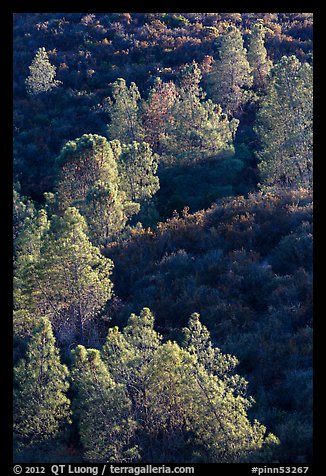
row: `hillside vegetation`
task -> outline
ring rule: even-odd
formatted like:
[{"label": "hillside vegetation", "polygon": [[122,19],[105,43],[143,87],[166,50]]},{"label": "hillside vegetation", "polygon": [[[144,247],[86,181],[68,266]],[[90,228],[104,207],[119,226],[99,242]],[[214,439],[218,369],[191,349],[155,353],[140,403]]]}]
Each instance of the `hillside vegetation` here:
[{"label": "hillside vegetation", "polygon": [[16,462],[227,463],[252,462],[309,464],[312,460],[312,299],[313,210],[312,13],[23,13],[14,15],[14,187],[13,198],[14,288],[14,456]]}]

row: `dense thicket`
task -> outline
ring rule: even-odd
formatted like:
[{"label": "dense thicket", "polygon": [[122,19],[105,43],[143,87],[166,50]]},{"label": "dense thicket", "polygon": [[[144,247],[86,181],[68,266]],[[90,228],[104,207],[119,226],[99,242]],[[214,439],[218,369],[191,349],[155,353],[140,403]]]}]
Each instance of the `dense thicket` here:
[{"label": "dense thicket", "polygon": [[[124,322],[130,310],[137,310],[146,304],[154,311],[158,328],[171,337],[180,339],[180,328],[186,324],[189,315],[194,309],[201,314],[203,321],[211,330],[214,341],[224,349],[239,357],[240,367],[261,405],[257,414],[263,422],[268,422],[287,448],[286,458],[299,458],[297,439],[287,429],[295,426],[300,429],[300,442],[311,455],[311,423],[312,401],[308,396],[311,390],[312,300],[312,200],[310,192],[303,190],[277,194],[253,194],[246,199],[242,197],[223,199],[206,211],[177,216],[160,225],[156,231],[136,230],[129,240],[110,247],[106,253],[115,263],[113,278],[117,294],[122,300],[113,318],[117,322]],[[299,393],[306,395],[304,405]],[[300,388],[293,384],[300,379]],[[284,395],[292,385],[291,394]]]},{"label": "dense thicket", "polygon": [[[26,13],[14,15],[14,91],[15,97],[14,110],[15,144],[14,148],[15,172],[21,181],[24,193],[40,200],[43,192],[53,191],[54,160],[66,142],[87,133],[95,133],[106,136],[110,115],[106,107],[109,96],[113,100],[115,81],[123,77],[129,89],[132,82],[138,87],[141,95],[146,99],[150,88],[154,85],[155,79],[158,75],[166,82],[170,80],[176,81],[180,68],[194,60],[199,64],[204,74],[208,73],[213,59],[218,59],[220,39],[230,24],[236,26],[241,32],[250,53],[249,37],[257,20],[261,19],[266,29],[265,45],[270,59],[276,63],[284,55],[296,55],[301,62],[311,61],[312,45],[312,14],[306,13],[142,13],[109,13],[105,14],[69,13]],[[51,65],[56,67],[56,80],[63,82],[49,92],[30,96],[26,91],[25,80],[29,75],[29,69],[39,48],[45,48]]]},{"label": "dense thicket", "polygon": [[249,462],[310,463],[312,456],[312,17],[311,13],[265,14],[164,13],[52,14],[14,14],[14,191],[13,195],[14,293],[15,459],[27,462],[82,462]]}]

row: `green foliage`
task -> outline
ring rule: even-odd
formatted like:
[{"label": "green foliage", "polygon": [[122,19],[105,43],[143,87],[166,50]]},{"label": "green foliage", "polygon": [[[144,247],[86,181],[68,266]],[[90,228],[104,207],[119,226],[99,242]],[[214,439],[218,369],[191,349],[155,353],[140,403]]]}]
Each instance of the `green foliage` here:
[{"label": "green foliage", "polygon": [[70,402],[66,395],[69,386],[68,381],[68,368],[60,362],[59,352],[55,345],[55,341],[52,331],[50,322],[44,318],[39,318],[38,323],[34,330],[24,359],[20,360],[14,370],[14,422],[13,427],[18,449],[25,446],[31,446],[49,439],[56,435],[61,430],[63,425],[70,421]]},{"label": "green foliage", "polygon": [[131,402],[126,393],[124,385],[115,383],[101,359],[99,351],[94,349],[86,349],[80,345],[73,351],[74,361],[74,367],[71,375],[74,389],[77,394],[73,402],[74,415],[78,422],[79,433],[84,452],[85,461],[102,462],[131,462],[137,460],[137,447],[130,448],[129,442],[135,431],[136,425],[130,414]]},{"label": "green foliage", "polygon": [[[310,459],[311,445],[309,427],[313,424],[308,400],[303,404],[300,394],[290,383],[297,371],[305,374],[302,385],[309,394],[309,369],[311,365],[312,327],[312,273],[311,250],[312,199],[310,191],[301,189],[267,194],[258,193],[243,197],[232,197],[219,200],[210,209],[190,214],[187,209],[158,226],[156,230],[134,230],[129,240],[111,247],[108,254],[115,262],[114,280],[116,292],[125,303],[113,317],[114,322],[124,323],[131,309],[148,305],[156,314],[156,324],[166,338],[181,340],[180,329],[185,326],[189,315],[195,310],[202,316],[202,320],[212,333],[213,349],[217,346],[237,358],[221,359],[221,371],[214,360],[209,370],[242,397],[246,386],[242,380],[235,379],[232,370],[239,359],[239,371],[250,383],[250,391],[257,403],[250,411],[250,415],[259,420],[278,436],[281,428],[282,443],[277,454],[261,453],[252,457],[252,461],[277,460],[286,462],[290,453],[293,461],[304,458]],[[207,333],[196,315],[187,327],[192,329],[192,345],[186,336],[184,343],[190,352],[190,346],[203,350],[201,361],[211,362],[212,349],[206,339]],[[294,420],[303,431],[301,447],[296,449],[297,437],[293,431],[287,432],[287,423],[292,429]]]},{"label": "green foliage", "polygon": [[95,134],[84,134],[83,136],[72,141],[67,142],[61,151],[57,159],[60,174],[57,187],[59,207],[63,210],[70,206],[83,203],[89,190],[97,181],[101,180],[113,186],[117,184],[118,178],[118,174],[114,152],[106,138]]},{"label": "green foliage", "polygon": [[[17,13],[14,17],[14,311],[13,315],[15,379],[14,452],[15,462],[185,462],[312,462],[312,71],[313,19],[310,13],[64,13]],[[68,370],[61,364],[52,333],[52,327],[65,362],[72,367],[71,388],[67,385]],[[70,405],[72,401],[73,425],[69,428]],[[253,193],[260,179],[263,192]],[[282,440],[266,432],[265,426]]]},{"label": "green foliage", "polygon": [[119,180],[117,162],[117,157],[121,150],[119,141],[108,142],[106,138],[98,135],[86,134],[73,141],[69,141],[63,148],[58,158],[58,164],[60,168],[60,173],[57,188],[58,203],[59,209],[63,210],[70,206],[76,206],[85,217],[88,224],[92,239],[95,244],[105,244],[124,228],[129,215],[136,212],[132,208],[132,204],[128,202],[125,195],[119,188]]},{"label": "green foliage", "polygon": [[144,142],[142,143],[132,142],[132,144],[124,145],[123,144],[118,166],[119,167],[120,187],[125,193],[128,199],[133,202],[142,203],[144,200],[152,198],[159,188],[159,180],[156,174],[158,163],[158,158],[157,154],[153,154],[149,144]]},{"label": "green foliage", "polygon": [[119,140],[107,141],[105,137],[85,133],[81,138],[68,142],[63,148],[58,158],[60,173],[57,189],[58,209],[63,210],[70,206],[76,206],[86,219],[92,240],[97,245],[105,245],[110,241],[117,237],[126,225],[128,219],[139,212],[142,205],[147,204],[159,188],[159,180],[156,174],[158,158],[157,154],[153,154],[149,144],[133,142],[129,144],[121,144]]},{"label": "green foliage", "polygon": [[264,40],[266,34],[266,30],[261,22],[256,22],[251,29],[248,48],[248,56],[247,54],[248,61],[252,70],[253,80],[253,85],[257,88],[261,90],[265,90],[267,85],[268,80],[268,76],[270,72],[272,66],[272,62],[267,58],[267,52],[265,47]]},{"label": "green foliage", "polygon": [[131,83],[129,89],[124,78],[119,78],[112,84],[112,89],[113,103],[110,99],[109,104],[110,123],[108,127],[108,134],[110,139],[118,139],[123,143],[127,144],[133,141],[142,141],[143,137],[143,132],[139,117],[139,102],[141,98],[138,88],[134,82]]},{"label": "green foliage", "polygon": [[55,79],[56,73],[56,67],[50,63],[47,52],[44,47],[39,48],[33,60],[31,65],[29,66],[30,74],[25,80],[27,92],[31,95],[36,95],[45,92],[49,91],[60,84],[60,81]]},{"label": "green foliage", "polygon": [[223,34],[221,38],[218,53],[218,57],[215,61],[207,79],[208,85],[208,91],[211,97],[229,114],[233,116],[238,115],[249,98],[248,90],[252,86],[253,80],[249,63],[247,57],[247,52],[243,45],[243,40],[240,30],[234,26],[230,26]]},{"label": "green foliage", "polygon": [[20,189],[19,185],[15,184],[13,190],[13,237],[14,245],[16,244],[15,239],[16,241],[18,235],[26,222],[26,219],[31,218],[35,215],[35,207],[32,201],[25,197],[21,197],[19,190]]},{"label": "green foliage", "polygon": [[169,341],[162,344],[161,337],[154,329],[154,319],[149,309],[144,307],[139,316],[132,314],[125,329],[120,333],[117,328],[110,329],[106,343],[103,349],[103,357],[114,380],[124,385],[132,403],[132,413],[138,424],[137,431],[141,458],[146,461],[209,462],[233,462],[246,460],[252,451],[260,449],[264,444],[265,428],[257,422],[249,423],[246,412],[252,402],[239,394],[239,389],[245,385],[244,380],[231,372],[238,361],[231,356],[223,355],[219,350],[213,347],[209,339],[209,332],[200,323],[198,314],[193,314],[185,331],[186,349],[181,348],[177,343]]},{"label": "green foliage", "polygon": [[[205,75],[208,70],[203,69],[206,59],[215,55],[218,42],[228,25],[236,25],[246,39],[254,24],[261,20],[267,30],[265,45],[269,56],[275,63],[284,55],[296,55],[300,61],[311,62],[313,42],[313,13],[244,13],[239,14],[221,13],[154,13],[132,13],[128,14],[94,13],[90,20],[82,13],[24,13],[15,15],[13,43],[14,63],[13,75],[14,79],[14,170],[15,178],[20,180],[23,194],[41,201],[44,192],[53,191],[54,172],[52,166],[54,159],[65,142],[84,133],[106,134],[106,125],[109,121],[105,103],[111,92],[110,85],[120,78],[124,78],[129,86],[133,81],[137,84],[143,98],[147,98],[148,89],[158,74],[165,84],[175,80],[179,71],[186,63],[190,64],[195,59]],[[62,81],[62,87],[52,89],[52,94],[26,95],[25,80],[34,55],[40,44],[45,47],[51,60],[56,66],[57,79]],[[145,140],[152,146],[154,151],[159,153],[148,136],[137,141]],[[179,20],[179,27],[173,22],[169,24],[168,18]]]},{"label": "green foliage", "polygon": [[247,382],[238,375],[234,374],[234,369],[239,363],[236,357],[227,354],[223,354],[218,347],[213,347],[210,338],[210,334],[207,328],[200,321],[200,315],[197,313],[193,313],[190,318],[187,327],[183,329],[185,339],[184,344],[189,353],[196,355],[198,362],[205,367],[206,371],[216,376],[235,392],[240,395],[245,395],[247,388]]},{"label": "green foliage", "polygon": [[275,186],[289,187],[312,186],[313,138],[313,106],[312,67],[307,63],[301,64],[295,56],[288,57],[284,56],[279,63],[274,66],[266,97],[258,114],[256,130],[261,143],[261,150],[258,154],[260,161],[259,165],[262,187],[268,188]]},{"label": "green foliage", "polygon": [[30,307],[32,302],[32,292],[34,284],[33,277],[35,271],[35,267],[40,259],[42,242],[43,237],[47,232],[50,226],[46,212],[43,208],[37,212],[33,208],[21,224],[19,232],[14,242],[15,249],[14,264],[13,294],[14,302],[14,308],[17,310],[22,310]]},{"label": "green foliage", "polygon": [[103,359],[107,363],[109,372],[117,382],[124,383],[133,399],[137,399],[139,394],[144,390],[145,380],[144,371],[151,360],[154,352],[160,344],[162,338],[154,329],[154,317],[148,308],[144,308],[141,312],[139,316],[133,314],[129,317],[127,325],[121,334],[117,327],[109,329],[107,339],[103,348]]},{"label": "green foliage", "polygon": [[13,355],[14,365],[16,365],[19,360],[25,356],[26,352],[27,346],[33,334],[33,331],[39,320],[35,315],[24,309],[25,310],[14,310],[12,319],[13,323]]},{"label": "green foliage", "polygon": [[[92,240],[96,245],[105,245],[111,240],[115,238],[124,227],[129,217],[138,211],[138,204],[125,200],[125,195],[117,190],[117,186],[99,180],[90,188],[86,196],[84,212],[86,217]],[[123,198],[123,203],[120,202]]]},{"label": "green foliage", "polygon": [[238,121],[234,119],[229,121],[227,117],[222,111],[221,107],[210,100],[204,101],[205,95],[199,85],[202,76],[199,68],[195,61],[191,65],[187,65],[182,72],[179,94],[174,103],[171,110],[172,115],[172,119],[167,129],[166,137],[162,139],[165,161],[171,164],[191,163],[216,156],[223,153],[233,151],[233,146],[232,142],[238,125]]},{"label": "green foliage", "polygon": [[97,248],[91,244],[87,236],[87,228],[85,220],[75,208],[67,208],[62,218],[56,216],[52,218],[50,231],[45,237],[42,246],[41,255],[36,267],[34,275],[33,299],[38,313],[43,313],[50,317],[60,342],[70,343],[76,339],[83,344],[86,337],[85,332],[87,325],[90,333],[90,323],[101,310],[112,295],[112,283],[110,279],[113,265],[112,261],[102,256]]}]

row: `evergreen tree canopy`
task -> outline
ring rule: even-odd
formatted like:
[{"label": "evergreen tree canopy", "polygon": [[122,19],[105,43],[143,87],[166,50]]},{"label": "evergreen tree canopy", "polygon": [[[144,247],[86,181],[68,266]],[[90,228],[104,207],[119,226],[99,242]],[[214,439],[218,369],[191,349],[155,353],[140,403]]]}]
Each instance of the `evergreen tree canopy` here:
[{"label": "evergreen tree canopy", "polygon": [[267,83],[267,79],[270,72],[272,66],[272,62],[268,59],[264,41],[266,30],[261,22],[257,22],[251,29],[248,48],[248,55],[247,55],[250,66],[252,70],[253,78],[253,85],[259,89],[266,89]]},{"label": "evergreen tree canopy", "polygon": [[100,180],[113,186],[117,186],[118,180],[118,173],[116,159],[110,144],[105,137],[95,134],[84,134],[80,138],[67,142],[61,151],[57,159],[57,163],[59,168],[59,178],[57,186],[59,206],[63,210],[70,206],[82,205],[90,188],[94,186],[96,182]]},{"label": "evergreen tree canopy", "polygon": [[230,26],[221,37],[218,53],[218,59],[216,59],[207,78],[208,87],[208,91],[214,101],[221,105],[224,111],[233,116],[238,115],[248,99],[248,89],[252,86],[253,80],[249,63],[247,57],[247,52],[243,45],[243,40],[240,30],[234,26]]},{"label": "evergreen tree canopy", "polygon": [[208,330],[200,323],[198,314],[193,314],[185,331],[185,348],[181,348],[177,343],[169,341],[162,344],[161,337],[154,329],[154,319],[149,309],[144,308],[139,316],[132,314],[123,332],[119,332],[118,328],[110,329],[106,343],[103,349],[103,359],[112,378],[124,386],[132,402],[131,413],[138,425],[137,434],[142,460],[181,462],[190,461],[221,462],[232,462],[250,460],[250,455],[279,442],[272,434],[265,437],[265,427],[256,421],[252,424],[246,415],[252,401],[244,396],[246,388],[246,382],[232,372],[237,362],[232,356],[224,355],[212,346]]},{"label": "evergreen tree canopy", "polygon": [[124,78],[119,78],[112,84],[112,93],[113,101],[109,100],[108,104],[108,108],[110,116],[110,123],[108,127],[108,134],[110,139],[118,139],[123,143],[127,144],[133,141],[143,141],[143,132],[140,120],[139,101],[140,103],[141,97],[139,91],[135,83],[131,82],[129,89]]},{"label": "evergreen tree canopy", "polygon": [[76,208],[69,207],[62,217],[53,216],[50,231],[45,237],[42,245],[41,256],[35,271],[33,295],[37,310],[50,317],[56,332],[61,341],[70,343],[75,340],[83,344],[85,337],[85,327],[103,308],[112,295],[112,284],[110,277],[113,266],[112,261],[100,254],[99,249],[92,245],[87,236],[87,224]]},{"label": "evergreen tree canopy", "polygon": [[29,66],[30,74],[25,80],[27,91],[30,95],[36,95],[45,92],[49,91],[60,84],[60,81],[55,79],[56,73],[56,67],[50,63],[47,52],[44,47],[39,48],[33,60],[31,65]]},{"label": "evergreen tree canopy", "polygon": [[131,402],[125,390],[124,385],[115,383],[101,359],[100,352],[94,349],[87,349],[80,345],[73,351],[74,361],[72,376],[73,386],[77,394],[73,406],[75,417],[77,418],[81,440],[84,450],[84,456],[86,460],[98,462],[127,462],[134,461],[138,456],[137,447],[130,447],[129,442],[135,432],[136,424],[131,415]]},{"label": "evergreen tree canopy", "polygon": [[69,387],[68,380],[68,368],[60,362],[59,352],[56,347],[50,321],[45,318],[39,318],[38,323],[33,332],[25,357],[19,361],[14,370],[14,434],[20,446],[30,446],[49,439],[57,434],[65,423],[70,422],[70,402],[66,395]]},{"label": "evergreen tree canopy", "polygon": [[234,374],[234,369],[239,363],[235,356],[227,354],[223,354],[218,347],[213,347],[208,329],[200,323],[200,315],[197,313],[193,313],[189,320],[188,327],[183,329],[185,340],[184,344],[189,353],[195,355],[199,363],[204,366],[208,373],[215,375],[226,383],[230,388],[239,393],[245,394],[247,383],[243,378],[238,375]]},{"label": "evergreen tree canopy", "polygon": [[229,121],[226,115],[222,111],[221,107],[210,100],[204,100],[205,96],[200,85],[202,75],[195,61],[191,65],[187,65],[181,73],[179,94],[172,108],[172,114],[173,118],[167,130],[167,135],[162,141],[164,148],[164,155],[168,163],[191,163],[216,156],[224,152],[233,153],[233,140],[238,124],[236,118]]},{"label": "evergreen tree canopy", "polygon": [[16,237],[14,244],[15,251],[14,262],[13,294],[15,310],[22,310],[30,308],[31,304],[33,300],[32,295],[34,283],[33,279],[36,266],[40,259],[42,242],[44,236],[49,229],[50,223],[49,223],[46,211],[42,209],[38,211],[31,209],[21,223],[19,232]]},{"label": "evergreen tree canopy", "polygon": [[302,64],[295,56],[284,57],[273,68],[267,94],[258,113],[256,131],[261,143],[261,151],[257,154],[260,159],[259,168],[261,175],[261,182],[263,186],[312,186],[313,140],[313,108],[312,67],[307,63]]},{"label": "evergreen tree canopy", "polygon": [[312,199],[313,119],[313,13],[59,13],[14,13],[13,61],[14,121],[13,270],[14,444],[15,463],[88,462],[145,463],[256,462],[287,464],[291,461],[309,465],[312,460],[312,362],[313,204]]},{"label": "evergreen tree canopy", "polygon": [[120,186],[120,179],[118,173],[118,158],[121,152],[121,145],[119,141],[108,142],[106,138],[95,134],[84,134],[83,136],[67,143],[62,149],[57,161],[60,171],[57,187],[57,193],[59,209],[63,210],[70,206],[76,206],[85,217],[90,231],[92,240],[96,245],[105,244],[119,232],[123,229],[129,217],[140,209],[134,204],[130,203]]},{"label": "evergreen tree canopy", "polygon": [[16,244],[16,240],[21,230],[24,226],[26,222],[26,219],[31,218],[35,215],[35,206],[33,202],[27,198],[20,195],[20,190],[19,184],[15,184],[13,188],[13,237],[14,247]]},{"label": "evergreen tree canopy", "polygon": [[124,191],[128,200],[131,202],[141,203],[145,200],[150,199],[159,189],[159,179],[156,175],[158,164],[158,155],[153,153],[149,144],[144,142],[142,143],[133,142],[127,145],[123,144],[121,154],[119,158],[119,165],[120,189]]}]

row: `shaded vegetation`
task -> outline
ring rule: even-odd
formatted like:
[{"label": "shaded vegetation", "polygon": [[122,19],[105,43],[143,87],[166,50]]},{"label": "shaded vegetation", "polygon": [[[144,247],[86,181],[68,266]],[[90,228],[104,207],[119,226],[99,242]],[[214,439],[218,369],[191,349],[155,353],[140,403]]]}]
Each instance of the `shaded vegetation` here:
[{"label": "shaded vegetation", "polygon": [[309,464],[312,460],[312,256],[313,252],[312,149],[312,13],[23,13],[14,15],[14,180],[13,203],[14,276],[14,453],[16,462],[104,462],[145,463],[252,462]]}]

